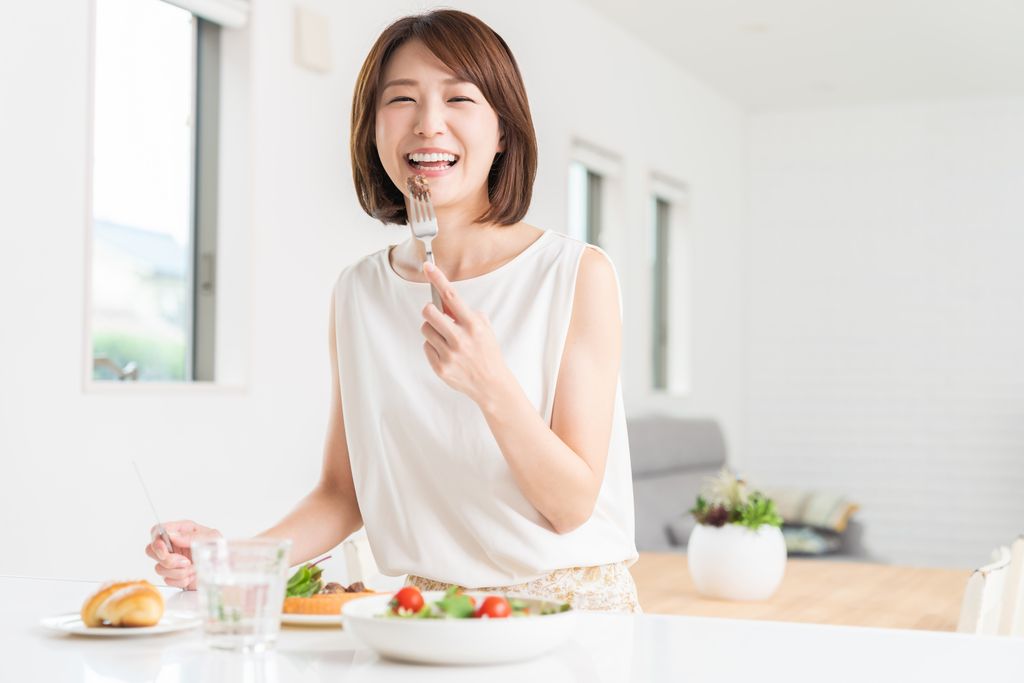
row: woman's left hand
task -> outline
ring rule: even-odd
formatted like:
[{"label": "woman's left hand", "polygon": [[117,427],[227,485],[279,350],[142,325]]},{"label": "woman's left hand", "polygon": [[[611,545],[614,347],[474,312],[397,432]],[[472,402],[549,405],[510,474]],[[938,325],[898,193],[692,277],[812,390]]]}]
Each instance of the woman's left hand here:
[{"label": "woman's left hand", "polygon": [[426,339],[423,347],[428,361],[436,374],[452,388],[465,394],[478,403],[506,378],[508,373],[499,344],[485,313],[472,310],[461,298],[442,272],[429,262],[424,264],[424,273],[440,294],[446,312],[439,311],[433,303],[428,303],[422,311],[425,321],[420,330]]}]

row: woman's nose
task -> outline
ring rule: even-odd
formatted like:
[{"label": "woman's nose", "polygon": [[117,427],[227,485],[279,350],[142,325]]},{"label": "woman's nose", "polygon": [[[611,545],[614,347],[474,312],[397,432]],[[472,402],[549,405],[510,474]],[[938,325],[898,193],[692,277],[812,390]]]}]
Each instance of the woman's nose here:
[{"label": "woman's nose", "polygon": [[414,131],[416,135],[429,138],[445,132],[446,126],[443,115],[442,108],[430,102],[423,104],[418,111],[418,117]]}]

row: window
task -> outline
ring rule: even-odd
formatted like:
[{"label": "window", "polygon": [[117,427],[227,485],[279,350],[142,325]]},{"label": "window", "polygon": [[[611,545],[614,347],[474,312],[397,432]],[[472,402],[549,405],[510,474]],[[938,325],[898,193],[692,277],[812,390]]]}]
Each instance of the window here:
[{"label": "window", "polygon": [[653,212],[654,217],[653,290],[653,328],[652,332],[653,348],[652,368],[653,372],[653,387],[657,390],[668,390],[668,322],[669,276],[668,265],[669,243],[669,202],[655,196]]},{"label": "window", "polygon": [[91,239],[89,331],[93,360],[92,378],[171,382],[213,379],[214,311],[216,246],[219,27],[186,10],[159,0],[96,0]]},{"label": "window", "polygon": [[652,278],[651,339],[651,385],[654,391],[671,394],[685,394],[690,388],[690,268],[689,247],[683,213],[685,208],[685,192],[675,183],[656,181],[651,204],[651,235],[650,262]]},{"label": "window", "polygon": [[618,216],[619,200],[621,188],[618,181],[621,175],[621,164],[618,157],[587,143],[575,142],[572,147],[570,155],[568,196],[569,200],[569,217],[568,234],[572,237],[607,250],[610,242],[615,236],[608,231],[610,215]]},{"label": "window", "polygon": [[584,242],[600,246],[601,213],[602,199],[602,177],[581,162],[573,161],[570,165],[569,194],[570,202],[569,235]]}]

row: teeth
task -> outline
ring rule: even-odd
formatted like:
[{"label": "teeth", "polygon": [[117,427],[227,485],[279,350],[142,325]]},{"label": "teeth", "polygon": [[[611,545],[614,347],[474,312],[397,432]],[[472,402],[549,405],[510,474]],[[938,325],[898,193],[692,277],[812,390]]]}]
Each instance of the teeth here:
[{"label": "teeth", "polygon": [[455,162],[457,158],[455,155],[447,153],[429,153],[425,154],[421,153],[413,153],[408,155],[409,160],[419,163],[426,162],[431,162],[446,161],[451,163]]}]

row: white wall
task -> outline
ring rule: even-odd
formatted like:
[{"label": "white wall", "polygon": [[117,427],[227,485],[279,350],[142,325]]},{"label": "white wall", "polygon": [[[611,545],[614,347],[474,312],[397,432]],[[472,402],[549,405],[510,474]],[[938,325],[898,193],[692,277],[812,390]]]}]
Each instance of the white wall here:
[{"label": "white wall", "polygon": [[[4,218],[0,236],[0,459],[0,573],[100,578],[150,573],[141,551],[152,521],[128,461],[138,458],[161,513],[167,518],[192,517],[235,535],[251,534],[272,523],[312,485],[317,475],[328,399],[327,310],[330,286],[341,267],[405,235],[374,223],[360,212],[352,187],[347,147],[350,98],[356,72],[373,39],[390,20],[419,6],[401,2],[355,3],[309,0],[305,4],[329,16],[335,70],[326,76],[300,70],[292,64],[291,4],[278,0],[254,0],[253,22],[245,32],[225,37],[225,69],[236,78],[227,101],[239,118],[226,122],[225,197],[220,228],[233,247],[221,285],[236,308],[220,312],[222,323],[241,336],[234,361],[248,379],[239,391],[83,392],[88,77],[90,3],[68,1],[22,4],[0,27],[0,188]],[[562,229],[567,215],[565,192],[570,139],[581,138],[622,155],[626,170],[609,248],[622,273],[627,317],[623,380],[629,408],[658,406],[646,398],[647,182],[652,168],[691,185],[695,256],[695,387],[692,395],[675,403],[674,409],[721,416],[734,445],[740,442],[740,259],[742,234],[744,121],[741,112],[588,9],[568,0],[514,4],[482,0],[458,5],[488,20],[511,43],[524,71],[538,129],[541,163],[530,222],[549,229]]]},{"label": "white wall", "polygon": [[991,550],[1024,530],[1024,366],[1024,229],[1024,98],[987,101],[907,104],[753,115],[750,134],[750,234],[746,261],[748,297],[745,340],[747,361],[745,465],[760,482],[839,490],[862,504],[869,548],[883,559],[930,565],[978,566]]}]

